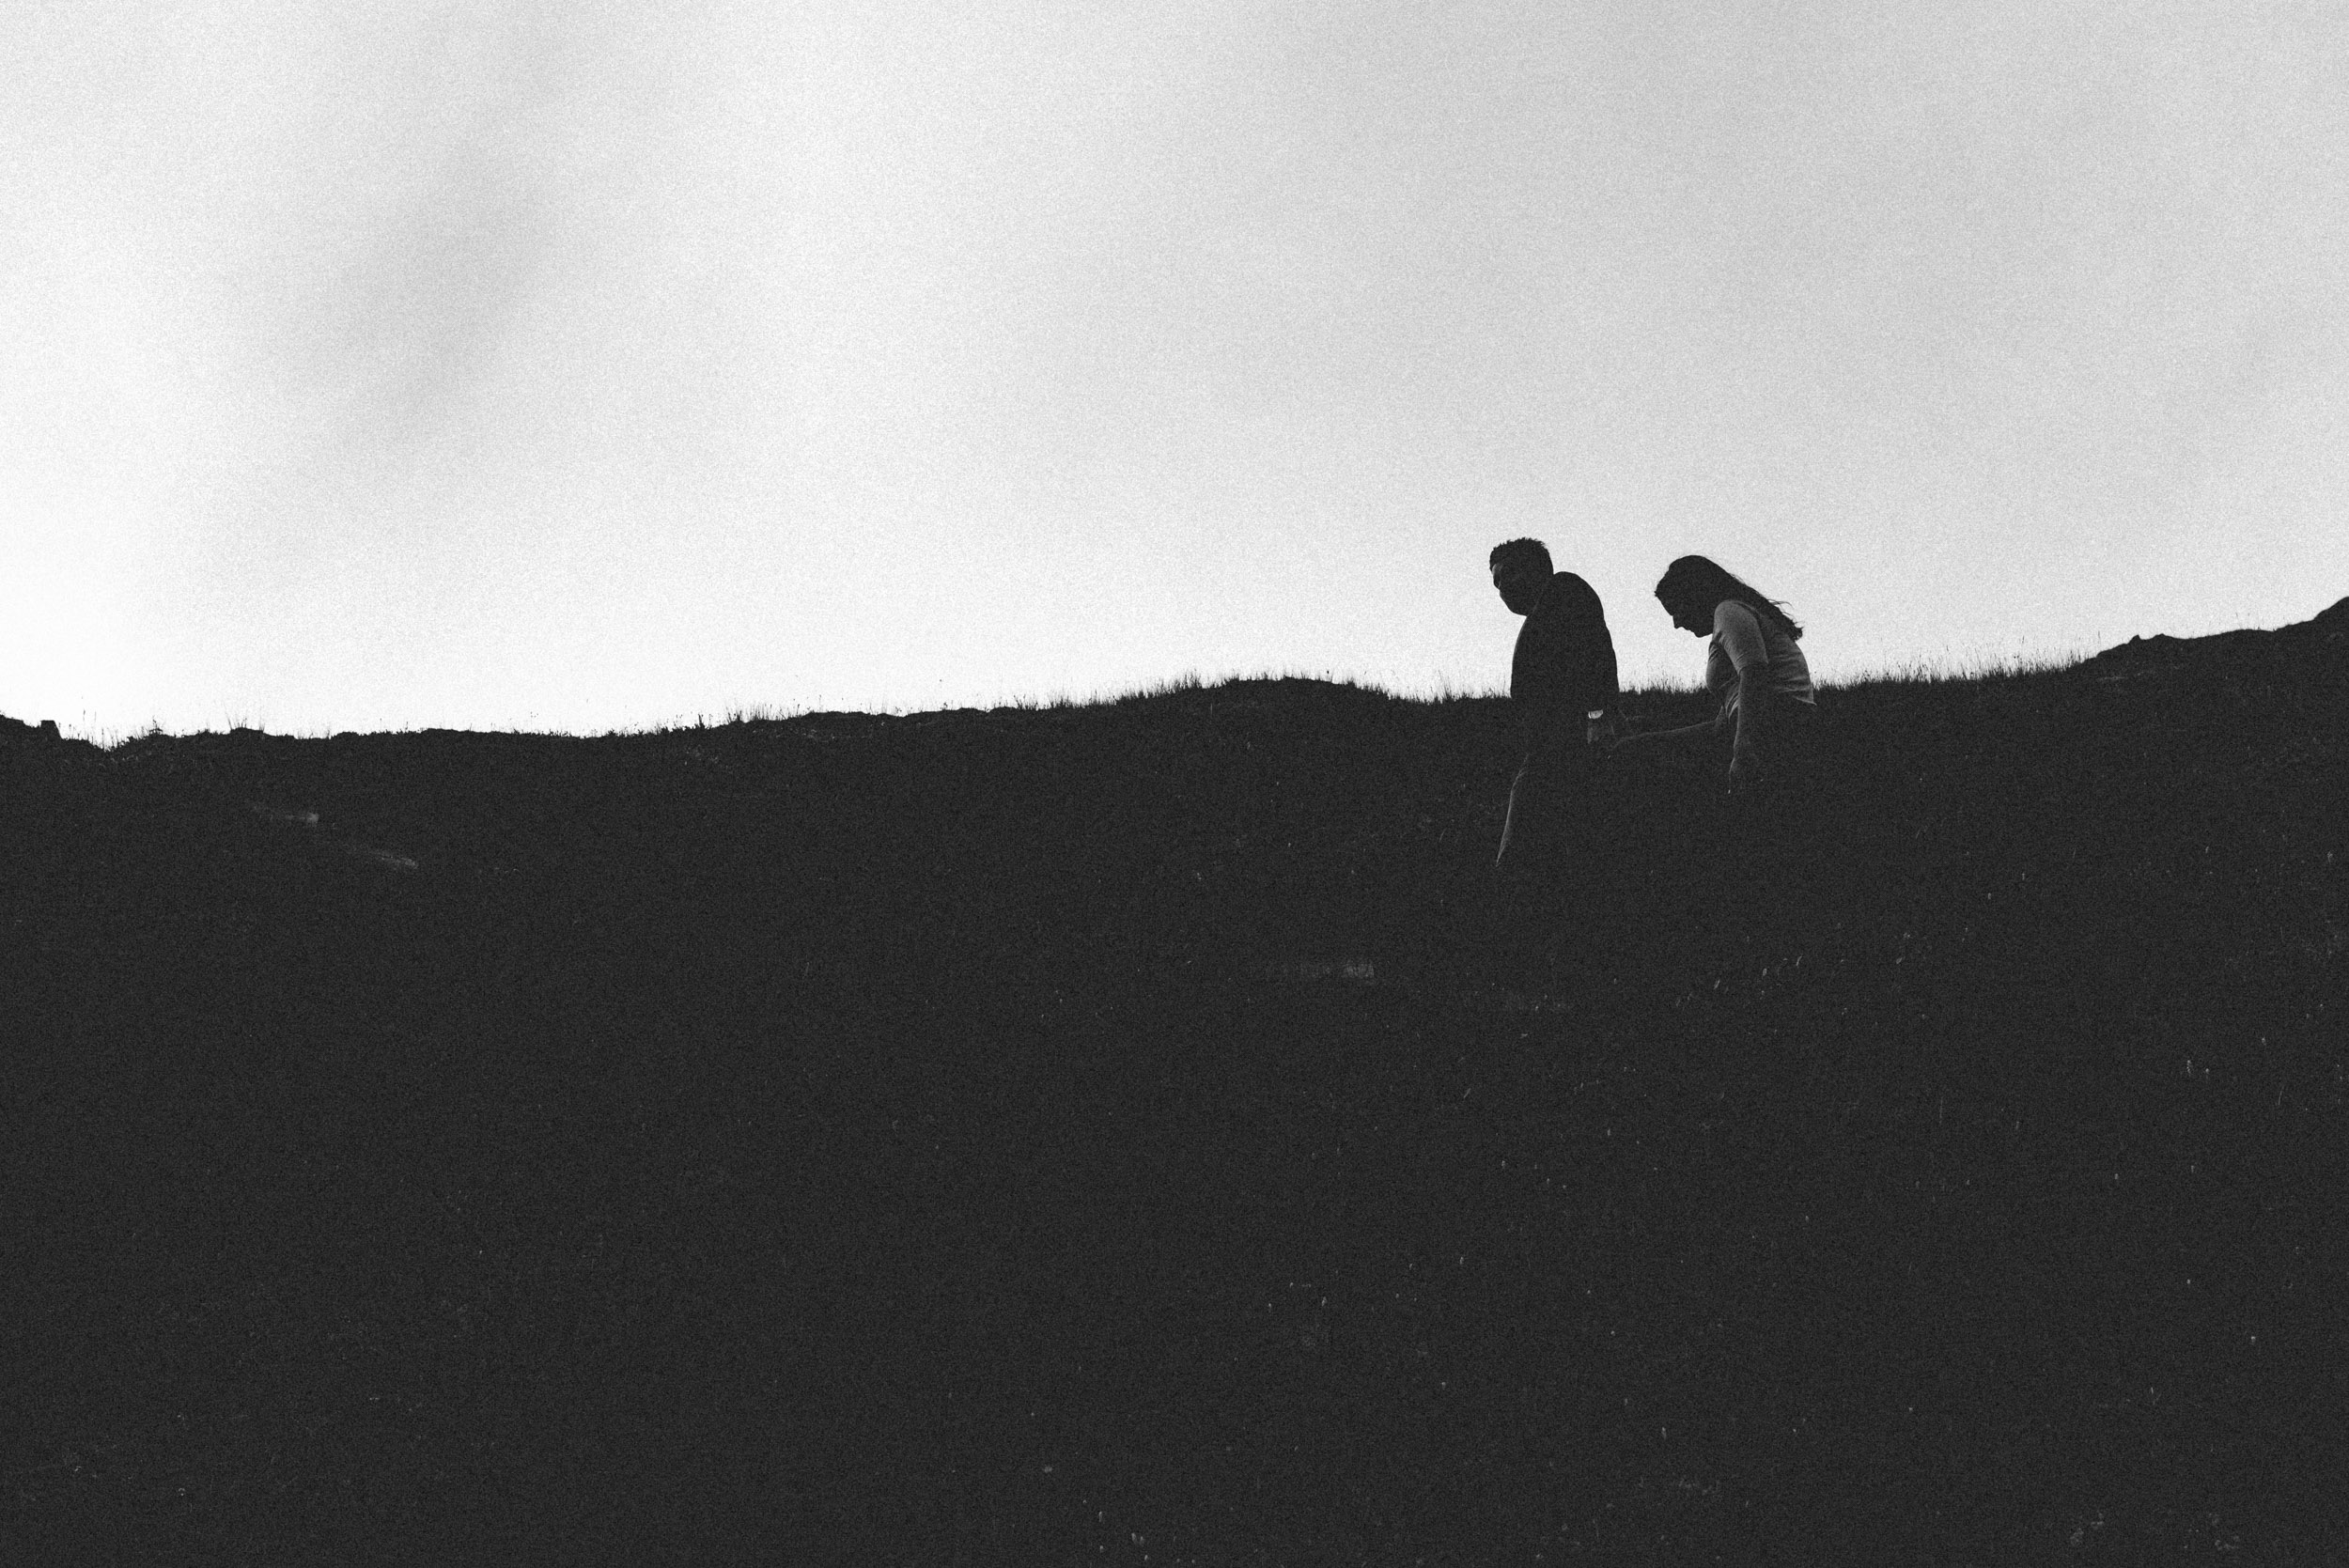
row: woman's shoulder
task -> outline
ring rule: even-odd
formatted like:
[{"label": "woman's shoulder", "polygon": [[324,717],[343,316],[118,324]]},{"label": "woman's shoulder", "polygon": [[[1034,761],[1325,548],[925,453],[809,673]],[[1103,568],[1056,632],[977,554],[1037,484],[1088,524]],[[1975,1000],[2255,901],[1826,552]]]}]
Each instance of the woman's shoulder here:
[{"label": "woman's shoulder", "polygon": [[1758,637],[1765,631],[1764,623],[1754,610],[1740,600],[1725,598],[1717,603],[1714,613],[1714,629],[1717,636],[1750,634]]}]

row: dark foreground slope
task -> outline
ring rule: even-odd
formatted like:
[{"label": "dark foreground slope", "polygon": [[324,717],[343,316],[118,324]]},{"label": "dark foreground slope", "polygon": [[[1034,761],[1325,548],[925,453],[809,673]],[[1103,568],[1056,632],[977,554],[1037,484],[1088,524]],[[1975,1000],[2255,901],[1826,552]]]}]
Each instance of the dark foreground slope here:
[{"label": "dark foreground slope", "polygon": [[[1731,813],[1701,778],[1619,777],[1595,886],[1612,928],[1549,927],[1499,977],[1477,956],[1508,926],[1480,897],[1505,778],[1505,715],[1488,702],[1416,705],[1310,682],[1246,683],[1084,710],[803,719],[599,740],[441,733],[292,740],[253,735],[9,748],[0,962],[5,1233],[0,1561],[1493,1563],[1750,1560],[2333,1562],[2349,1551],[2342,1047],[2344,644],[2315,625],[2218,651],[2165,649],[2025,678],[1831,691],[1823,782],[1780,815]],[[1295,979],[1339,959],[1373,983]]]}]

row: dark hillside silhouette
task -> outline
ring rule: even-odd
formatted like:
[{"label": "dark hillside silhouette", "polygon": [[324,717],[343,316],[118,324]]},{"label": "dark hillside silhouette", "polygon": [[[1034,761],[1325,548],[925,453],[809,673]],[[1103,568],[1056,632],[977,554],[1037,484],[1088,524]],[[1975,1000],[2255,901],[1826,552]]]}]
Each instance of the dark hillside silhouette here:
[{"label": "dark hillside silhouette", "polygon": [[2349,598],[2342,598],[2309,621],[2269,630],[2241,629],[2185,640],[2170,636],[2132,637],[2129,642],[2102,651],[2080,666],[2103,675],[2128,676],[2185,667],[2246,674],[2294,660],[2337,658],[2349,639]]},{"label": "dark hillside silhouette", "polygon": [[[1536,930],[1528,968],[1490,986],[1491,861],[1516,733],[1499,699],[1415,702],[1324,681],[1239,681],[1096,706],[793,719],[587,739],[439,731],[303,740],[257,734],[0,745],[0,1158],[9,1213],[0,1409],[0,1559],[43,1561],[1542,1563],[1569,1560],[2331,1561],[2349,1550],[2341,1488],[2349,1084],[2343,1040],[2349,651],[2338,606],[2311,624],[1977,680],[1862,682],[1820,692],[1819,787],[1781,813],[1742,813],[1707,774],[1608,800],[1612,931]],[[1705,717],[1705,693],[1627,693],[1626,710],[1656,727]]]}]

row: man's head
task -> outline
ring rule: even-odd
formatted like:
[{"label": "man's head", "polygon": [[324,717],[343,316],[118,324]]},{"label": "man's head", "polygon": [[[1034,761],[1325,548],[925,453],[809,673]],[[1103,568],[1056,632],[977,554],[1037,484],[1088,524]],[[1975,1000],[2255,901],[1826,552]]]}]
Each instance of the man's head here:
[{"label": "man's head", "polygon": [[1487,560],[1495,585],[1507,608],[1522,616],[1535,609],[1555,573],[1547,547],[1537,539],[1526,537],[1509,540],[1494,548]]}]

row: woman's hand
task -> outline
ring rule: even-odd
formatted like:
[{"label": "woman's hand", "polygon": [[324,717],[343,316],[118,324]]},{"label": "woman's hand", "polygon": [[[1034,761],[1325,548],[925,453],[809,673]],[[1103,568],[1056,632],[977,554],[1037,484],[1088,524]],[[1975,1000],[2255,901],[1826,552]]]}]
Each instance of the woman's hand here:
[{"label": "woman's hand", "polygon": [[1748,794],[1755,791],[1766,783],[1767,771],[1757,753],[1750,747],[1741,747],[1733,751],[1728,779],[1728,792],[1733,796]]}]

